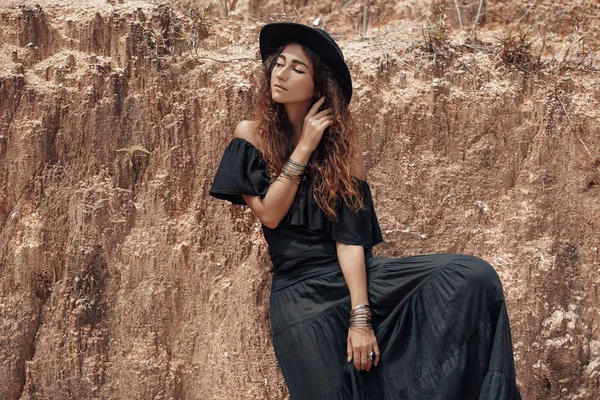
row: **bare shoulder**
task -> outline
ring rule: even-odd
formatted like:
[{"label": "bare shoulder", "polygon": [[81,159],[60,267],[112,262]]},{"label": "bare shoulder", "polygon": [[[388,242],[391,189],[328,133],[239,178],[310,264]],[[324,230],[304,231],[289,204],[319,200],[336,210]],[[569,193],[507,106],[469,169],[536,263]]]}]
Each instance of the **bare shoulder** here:
[{"label": "bare shoulder", "polygon": [[234,132],[234,137],[242,138],[253,144],[257,148],[257,141],[255,138],[255,132],[258,125],[258,121],[246,120],[241,120],[236,126]]}]

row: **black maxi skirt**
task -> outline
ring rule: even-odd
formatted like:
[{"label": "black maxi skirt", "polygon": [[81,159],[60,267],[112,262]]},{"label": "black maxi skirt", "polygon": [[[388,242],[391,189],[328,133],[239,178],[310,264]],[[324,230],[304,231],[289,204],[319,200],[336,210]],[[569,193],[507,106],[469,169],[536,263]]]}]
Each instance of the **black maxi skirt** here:
[{"label": "black maxi skirt", "polygon": [[522,399],[516,383],[510,327],[501,281],[495,269],[483,259],[466,254],[427,254],[402,258],[374,257],[369,249],[366,259],[369,303],[372,311],[372,324],[380,351],[380,363],[366,372],[355,369],[354,360],[347,362],[347,341],[351,303],[350,294],[338,261],[324,265],[305,266],[291,273],[273,273],[270,299],[270,316],[274,351],[292,400],[376,400],[425,399],[448,400],[471,399]]}]

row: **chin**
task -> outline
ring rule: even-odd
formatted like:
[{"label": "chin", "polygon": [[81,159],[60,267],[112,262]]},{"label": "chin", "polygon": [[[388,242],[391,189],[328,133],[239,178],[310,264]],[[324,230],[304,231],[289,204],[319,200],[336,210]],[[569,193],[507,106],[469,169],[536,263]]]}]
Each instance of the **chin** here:
[{"label": "chin", "polygon": [[271,98],[273,102],[280,103],[280,104],[284,104],[286,102],[277,99],[277,97],[272,94]]}]

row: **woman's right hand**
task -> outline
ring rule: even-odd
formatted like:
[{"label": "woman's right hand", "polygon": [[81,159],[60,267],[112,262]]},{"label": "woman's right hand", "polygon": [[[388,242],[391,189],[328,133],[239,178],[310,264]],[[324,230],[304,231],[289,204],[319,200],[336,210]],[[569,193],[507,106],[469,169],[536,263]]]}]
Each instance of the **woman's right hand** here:
[{"label": "woman's right hand", "polygon": [[334,121],[332,108],[330,108],[317,112],[323,104],[325,100],[325,97],[321,97],[310,109],[304,120],[303,131],[299,143],[301,143],[308,148],[311,152],[315,150],[320,142],[324,131],[327,127],[332,125]]}]

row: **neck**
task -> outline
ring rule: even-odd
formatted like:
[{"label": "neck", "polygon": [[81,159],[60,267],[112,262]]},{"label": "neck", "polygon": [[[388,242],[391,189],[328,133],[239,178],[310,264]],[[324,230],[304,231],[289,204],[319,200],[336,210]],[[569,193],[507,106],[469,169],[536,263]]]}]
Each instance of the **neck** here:
[{"label": "neck", "polygon": [[299,143],[302,133],[304,125],[304,119],[308,113],[311,106],[310,101],[299,103],[287,103],[284,105],[287,116],[293,131],[291,139],[295,146]]}]

